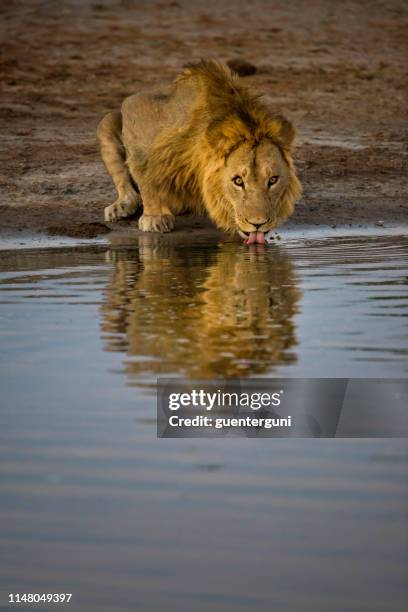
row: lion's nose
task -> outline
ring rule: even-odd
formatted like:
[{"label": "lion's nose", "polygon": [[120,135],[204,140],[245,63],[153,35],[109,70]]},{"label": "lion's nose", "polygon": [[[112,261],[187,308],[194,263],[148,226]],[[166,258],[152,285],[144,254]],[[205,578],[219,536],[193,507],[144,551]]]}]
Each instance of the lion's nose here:
[{"label": "lion's nose", "polygon": [[246,219],[247,222],[252,225],[257,229],[261,226],[267,222],[267,219],[260,221],[259,220],[259,219],[250,220]]}]

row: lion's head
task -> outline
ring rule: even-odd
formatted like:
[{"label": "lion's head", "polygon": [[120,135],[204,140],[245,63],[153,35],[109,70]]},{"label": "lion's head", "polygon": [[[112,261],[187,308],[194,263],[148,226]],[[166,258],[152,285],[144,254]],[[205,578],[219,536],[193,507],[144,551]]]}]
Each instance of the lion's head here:
[{"label": "lion's head", "polygon": [[276,227],[293,212],[293,201],[291,169],[278,147],[271,141],[265,139],[256,147],[252,147],[250,143],[245,143],[229,155],[221,172],[222,187],[229,204],[236,223],[237,230],[243,236],[250,237],[253,232],[265,233]]}]

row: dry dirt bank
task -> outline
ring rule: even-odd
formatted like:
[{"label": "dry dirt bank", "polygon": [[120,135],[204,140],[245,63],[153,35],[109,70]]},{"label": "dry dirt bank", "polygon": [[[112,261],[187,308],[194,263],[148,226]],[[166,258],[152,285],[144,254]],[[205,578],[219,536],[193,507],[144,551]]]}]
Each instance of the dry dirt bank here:
[{"label": "dry dirt bank", "polygon": [[[408,220],[408,204],[406,196],[407,124],[406,104],[408,16],[403,0],[334,2],[330,0],[232,1],[228,2],[179,0],[164,1],[114,0],[108,2],[11,0],[0,9],[4,33],[0,68],[3,90],[1,101],[1,180],[0,227],[9,230],[50,228],[55,233],[97,234],[105,228],[87,224],[103,223],[103,208],[114,199],[114,191],[96,150],[95,129],[102,114],[119,106],[125,95],[150,87],[160,80],[171,80],[186,62],[203,57],[250,60],[258,69],[255,75],[244,78],[249,85],[265,93],[277,111],[286,113],[297,125],[299,136],[297,162],[305,190],[293,221],[297,223],[336,224],[361,224],[378,221],[401,223]],[[120,226],[128,228],[134,221],[122,221]]]}]

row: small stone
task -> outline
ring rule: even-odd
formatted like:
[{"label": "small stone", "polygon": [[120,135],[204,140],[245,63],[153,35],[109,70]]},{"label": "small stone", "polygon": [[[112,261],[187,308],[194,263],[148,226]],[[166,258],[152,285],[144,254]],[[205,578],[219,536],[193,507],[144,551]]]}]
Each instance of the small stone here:
[{"label": "small stone", "polygon": [[384,222],[383,220],[379,220],[376,222],[376,226],[382,227],[384,226]]},{"label": "small stone", "polygon": [[231,70],[235,72],[240,76],[244,77],[245,76],[249,76],[255,74],[257,70],[256,66],[249,62],[245,60],[237,59],[232,59],[227,62],[227,64]]}]

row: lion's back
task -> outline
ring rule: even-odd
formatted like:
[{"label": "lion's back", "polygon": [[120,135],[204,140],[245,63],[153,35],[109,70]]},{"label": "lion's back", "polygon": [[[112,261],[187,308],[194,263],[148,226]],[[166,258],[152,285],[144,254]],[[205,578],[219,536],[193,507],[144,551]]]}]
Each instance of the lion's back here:
[{"label": "lion's back", "polygon": [[137,93],[126,98],[122,105],[123,133],[125,139],[130,143],[136,141],[138,147],[149,148],[160,134],[169,129],[182,129],[188,124],[194,102],[194,96],[189,83],[182,83],[159,88],[148,92]]}]

